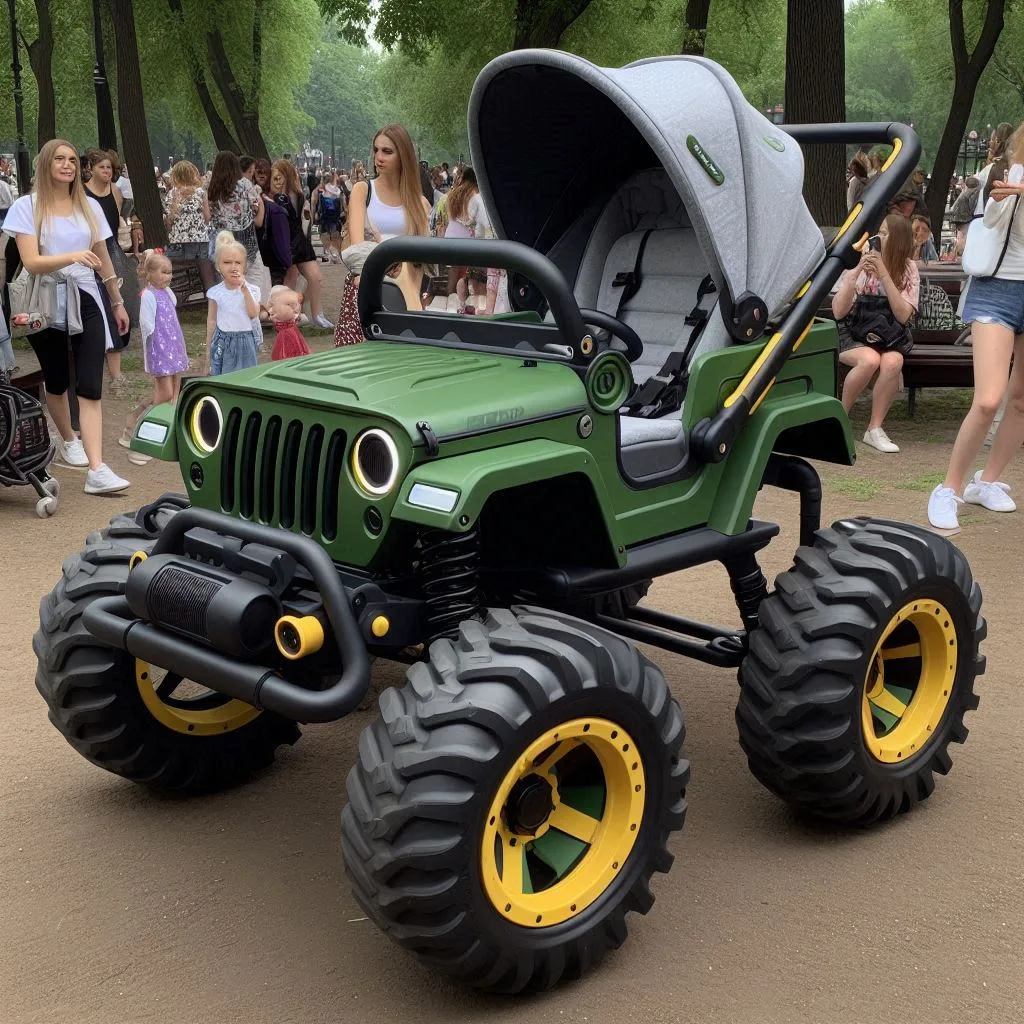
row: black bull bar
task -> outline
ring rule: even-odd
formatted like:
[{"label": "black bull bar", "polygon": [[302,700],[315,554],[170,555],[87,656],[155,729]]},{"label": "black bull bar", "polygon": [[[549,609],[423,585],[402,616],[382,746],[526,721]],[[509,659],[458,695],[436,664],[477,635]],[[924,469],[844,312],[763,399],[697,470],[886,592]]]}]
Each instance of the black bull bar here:
[{"label": "black bull bar", "polygon": [[125,596],[97,598],[88,605],[83,616],[84,627],[96,638],[113,647],[123,649],[136,658],[181,675],[225,695],[302,722],[331,722],[354,710],[370,686],[370,661],[366,646],[338,571],[325,551],[311,539],[253,523],[237,520],[204,509],[186,508],[171,517],[150,554],[183,555],[185,533],[194,528],[203,528],[286,552],[311,574],[343,662],[340,679],[324,690],[309,690],[284,678],[271,667],[243,662],[166,631],[133,615]]}]

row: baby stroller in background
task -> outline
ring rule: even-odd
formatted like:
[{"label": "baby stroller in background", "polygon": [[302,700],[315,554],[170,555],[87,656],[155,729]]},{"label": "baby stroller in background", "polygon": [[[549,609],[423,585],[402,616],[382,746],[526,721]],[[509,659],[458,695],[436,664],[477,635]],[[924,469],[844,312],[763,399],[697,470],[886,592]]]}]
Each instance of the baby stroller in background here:
[{"label": "baby stroller in background", "polygon": [[7,374],[0,372],[0,483],[5,487],[31,485],[39,496],[36,506],[36,514],[41,518],[48,518],[58,510],[59,482],[48,474],[47,469],[54,455],[54,449],[50,440],[44,411],[40,403],[24,391],[12,385]]}]

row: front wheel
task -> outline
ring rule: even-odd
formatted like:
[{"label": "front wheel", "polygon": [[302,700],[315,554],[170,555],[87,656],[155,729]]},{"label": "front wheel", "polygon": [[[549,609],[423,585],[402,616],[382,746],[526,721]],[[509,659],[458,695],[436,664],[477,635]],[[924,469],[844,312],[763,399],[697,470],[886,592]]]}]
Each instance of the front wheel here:
[{"label": "front wheel", "polygon": [[174,506],[114,518],[108,529],[90,534],[83,552],[64,561],[62,578],[40,604],[40,627],[32,641],[37,658],[36,686],[48,705],[50,720],[76,751],[101,768],[156,789],[180,792],[207,792],[238,784],[272,762],[277,746],[294,742],[300,734],[295,723],[227,697],[137,660],[124,651],[105,646],[85,629],[81,616],[91,599],[123,594],[134,552],[150,552],[160,531],[174,511]]},{"label": "front wheel", "polygon": [[946,774],[952,766],[948,746],[966,740],[965,713],[979,706],[973,683],[985,668],[978,649],[987,629],[980,613],[981,594],[963,554],[946,539],[914,525],[859,519],[843,521],[817,533],[814,546],[799,548],[793,569],[778,576],[775,592],[760,604],[760,626],[750,636],[749,652],[740,669],[741,692],[736,715],[741,743],[754,776],[784,800],[818,816],[847,824],[869,825],[905,812],[932,793],[935,773]]},{"label": "front wheel", "polygon": [[490,610],[484,622],[463,622],[457,641],[435,641],[428,662],[411,666],[403,690],[388,689],[380,698],[381,717],[360,736],[359,759],[348,777],[349,803],[342,815],[343,851],[356,898],[378,925],[430,967],[481,988],[509,992],[551,986],[563,977],[576,977],[625,940],[627,911],[646,913],[654,900],[648,885],[653,872],[669,869],[668,836],[683,825],[688,763],[679,757],[684,735],[683,717],[660,672],[628,641],[582,621],[549,610]]}]

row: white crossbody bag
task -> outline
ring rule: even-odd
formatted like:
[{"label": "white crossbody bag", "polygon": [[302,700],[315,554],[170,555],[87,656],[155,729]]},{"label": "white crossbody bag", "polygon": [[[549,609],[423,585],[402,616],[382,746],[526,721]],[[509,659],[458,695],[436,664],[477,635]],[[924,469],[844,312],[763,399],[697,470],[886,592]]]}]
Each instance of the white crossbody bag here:
[{"label": "white crossbody bag", "polygon": [[[1012,228],[1020,202],[1020,195],[1000,202],[990,198],[986,205],[984,198],[987,189],[983,186],[980,192],[976,211],[968,230],[962,265],[965,272],[972,277],[981,278],[993,277],[998,273],[1009,245]],[[1024,175],[1024,167],[1014,164],[1007,176],[1008,183],[1020,183]]]}]

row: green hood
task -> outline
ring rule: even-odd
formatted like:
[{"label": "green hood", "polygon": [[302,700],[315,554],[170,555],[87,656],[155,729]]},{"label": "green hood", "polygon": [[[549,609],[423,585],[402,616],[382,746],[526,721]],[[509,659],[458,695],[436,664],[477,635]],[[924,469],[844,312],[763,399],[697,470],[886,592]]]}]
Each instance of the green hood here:
[{"label": "green hood", "polygon": [[375,414],[401,424],[411,439],[418,439],[417,422],[427,420],[437,437],[449,437],[583,408],[586,404],[585,388],[573,369],[564,364],[522,356],[498,355],[394,342],[367,342],[310,356],[266,364],[218,379],[217,384],[283,401],[350,411],[363,415]]}]

